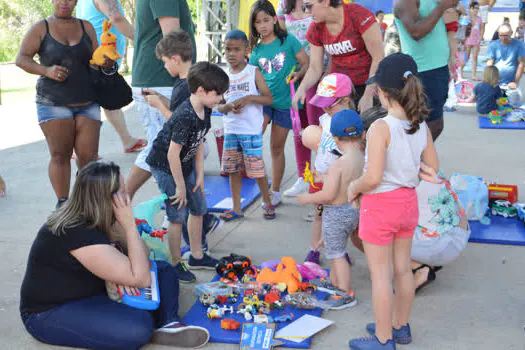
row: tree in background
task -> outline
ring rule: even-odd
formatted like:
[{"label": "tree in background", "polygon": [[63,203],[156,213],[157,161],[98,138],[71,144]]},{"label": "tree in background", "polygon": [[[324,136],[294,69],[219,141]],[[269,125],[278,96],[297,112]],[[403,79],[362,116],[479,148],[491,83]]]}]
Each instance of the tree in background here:
[{"label": "tree in background", "polygon": [[[52,4],[50,0],[0,0],[0,31],[0,62],[8,62],[13,61],[18,50],[23,37],[31,25],[53,13]],[[135,8],[136,0],[120,0],[126,16],[134,27],[135,23]],[[191,10],[193,21],[197,24],[197,2],[202,0],[186,0]],[[127,71],[129,67],[121,67]],[[133,42],[128,44],[132,46]],[[125,58],[122,62],[126,62]]]}]

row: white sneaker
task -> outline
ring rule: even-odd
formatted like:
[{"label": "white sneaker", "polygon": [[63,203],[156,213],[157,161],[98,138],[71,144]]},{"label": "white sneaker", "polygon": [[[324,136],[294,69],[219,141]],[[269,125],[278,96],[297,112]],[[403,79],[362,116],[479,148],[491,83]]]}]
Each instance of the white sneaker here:
[{"label": "white sneaker", "polygon": [[276,207],[281,204],[282,198],[282,196],[280,192],[271,191],[272,196],[271,197],[271,203],[273,207]]},{"label": "white sneaker", "polygon": [[290,197],[294,197],[309,190],[309,184],[304,182],[304,181],[303,177],[299,177],[291,188],[287,189],[284,193],[284,196]]}]

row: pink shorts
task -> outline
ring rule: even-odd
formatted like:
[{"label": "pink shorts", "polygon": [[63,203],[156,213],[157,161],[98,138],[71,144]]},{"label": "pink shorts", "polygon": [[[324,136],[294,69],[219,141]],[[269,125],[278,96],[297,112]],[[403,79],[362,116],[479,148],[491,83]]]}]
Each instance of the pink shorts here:
[{"label": "pink shorts", "polygon": [[415,189],[411,188],[400,188],[392,191],[372,194],[364,194],[361,199],[361,205],[359,225],[359,237],[364,241],[371,244],[380,245],[388,245],[392,244],[395,238],[410,238],[413,236],[418,223],[419,215],[417,196]]}]

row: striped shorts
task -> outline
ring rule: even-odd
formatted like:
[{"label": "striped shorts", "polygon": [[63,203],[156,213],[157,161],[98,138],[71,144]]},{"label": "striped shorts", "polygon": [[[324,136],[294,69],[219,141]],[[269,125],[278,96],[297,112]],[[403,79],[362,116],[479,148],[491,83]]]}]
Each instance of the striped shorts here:
[{"label": "striped shorts", "polygon": [[244,166],[246,173],[249,178],[261,178],[265,176],[265,171],[263,159],[262,138],[262,134],[252,135],[230,134],[224,134],[224,146],[222,160],[222,172],[229,173],[241,172]]}]

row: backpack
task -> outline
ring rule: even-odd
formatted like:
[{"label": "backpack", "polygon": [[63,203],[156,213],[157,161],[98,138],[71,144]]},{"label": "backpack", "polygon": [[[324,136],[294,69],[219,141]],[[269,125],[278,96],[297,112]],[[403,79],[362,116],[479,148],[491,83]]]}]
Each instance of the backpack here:
[{"label": "backpack", "polygon": [[452,187],[465,210],[466,216],[468,220],[480,221],[485,215],[488,209],[489,200],[488,195],[488,187],[481,179],[473,176],[460,174],[456,173],[451,176],[450,181]]}]

